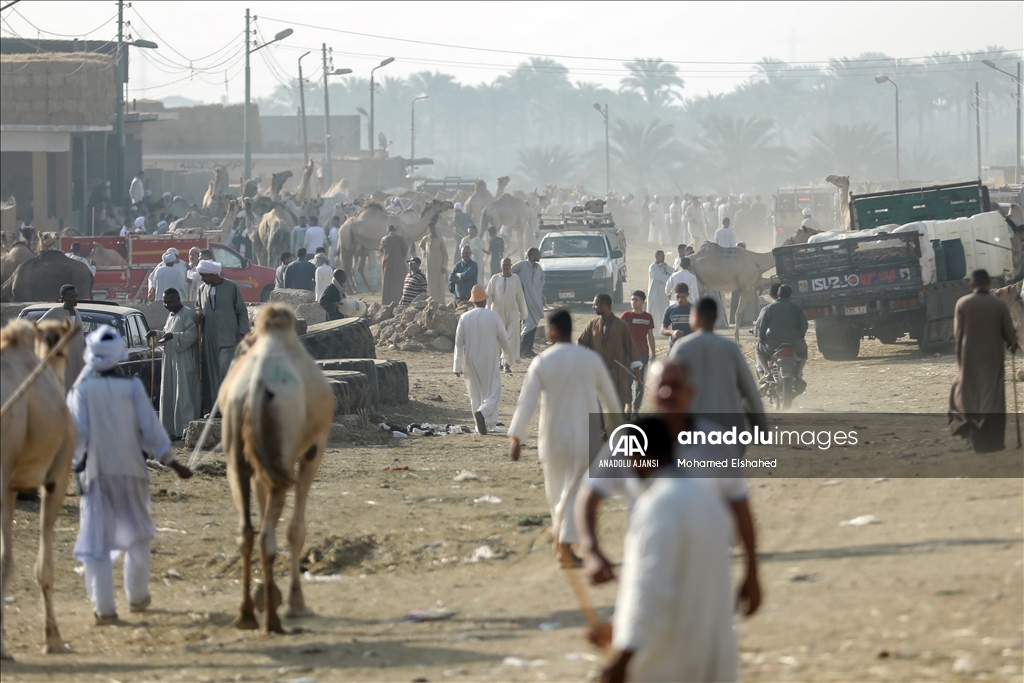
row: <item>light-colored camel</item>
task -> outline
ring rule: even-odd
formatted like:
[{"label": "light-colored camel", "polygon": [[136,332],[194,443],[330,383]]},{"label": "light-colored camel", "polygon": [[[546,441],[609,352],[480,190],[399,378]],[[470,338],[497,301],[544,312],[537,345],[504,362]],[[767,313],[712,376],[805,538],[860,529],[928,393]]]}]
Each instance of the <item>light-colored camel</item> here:
[{"label": "light-colored camel", "polygon": [[[481,223],[483,210],[492,202],[495,200],[496,196],[491,194],[484,181],[478,180],[475,184],[474,192],[470,197],[465,200],[463,209],[478,227]],[[503,194],[509,180],[508,176],[503,176],[498,179],[497,195],[499,196]]]},{"label": "light-colored camel", "polygon": [[307,198],[310,193],[314,176],[315,164],[314,160],[310,160],[303,168],[302,174],[298,185],[294,193],[293,198],[296,204],[301,205]]},{"label": "light-colored camel", "polygon": [[[358,215],[347,220],[340,228],[338,239],[339,248],[336,257],[336,266],[350,272],[354,261],[360,257],[363,253],[380,249],[380,241],[386,236],[389,225],[395,225],[397,231],[410,245],[417,241],[427,232],[429,224],[437,221],[442,214],[453,209],[454,205],[449,201],[433,199],[426,205],[416,223],[408,224],[402,221],[396,221],[394,216],[387,214],[383,206],[374,202],[365,205]],[[359,274],[366,283],[365,276],[360,268]]]},{"label": "light-colored camel", "polygon": [[37,253],[30,248],[27,243],[18,241],[14,243],[10,250],[0,258],[0,283],[7,281],[21,263],[37,257]]},{"label": "light-colored camel", "polygon": [[[1013,285],[1009,285],[992,291],[995,296],[1005,302],[1010,310],[1011,318],[1017,338],[1018,343],[1024,342],[1024,304],[1020,299],[1022,284],[1019,282]],[[1017,381],[1024,381],[1024,367],[1018,366],[1017,373]]]},{"label": "light-colored camel", "polygon": [[348,201],[354,199],[350,186],[347,180],[343,178],[334,183],[324,194],[324,197],[329,198],[343,198]]},{"label": "light-colored camel", "polygon": [[174,200],[161,210],[161,213],[170,215],[177,219],[185,218],[190,213],[195,213],[200,214],[201,208],[190,204],[180,197]]},{"label": "light-colored camel", "polygon": [[272,303],[262,308],[257,316],[255,332],[247,338],[248,348],[233,364],[219,391],[218,401],[223,417],[223,450],[234,503],[240,519],[238,543],[242,561],[242,604],[233,625],[239,629],[258,629],[250,587],[252,556],[255,537],[250,508],[250,490],[253,483],[260,512],[258,537],[263,581],[264,632],[283,632],[277,612],[278,590],[274,581],[274,564],[277,552],[276,528],[289,489],[295,488],[294,510],[287,532],[290,566],[290,587],[286,617],[310,615],[302,594],[300,561],[306,533],[305,510],[308,493],[324,456],[335,405],[334,394],[319,367],[297,339],[295,314],[288,305]]},{"label": "light-colored camel", "polygon": [[[515,231],[519,251],[524,254],[528,246],[526,235],[534,231],[536,212],[532,210],[527,202],[516,198],[509,194],[503,194],[486,206],[481,215],[480,232],[485,233],[491,225],[498,229],[506,225]],[[506,251],[510,256],[513,252],[510,243]]]},{"label": "light-colored camel", "polygon": [[92,264],[98,267],[114,267],[127,265],[125,258],[115,250],[105,248],[100,244],[95,244],[91,250],[87,257]]},{"label": "light-colored camel", "polygon": [[850,180],[849,176],[828,175],[824,180],[840,189],[839,209],[840,207],[840,230],[852,230],[852,226],[849,202],[850,194],[849,190],[850,186]]},{"label": "light-colored camel", "polygon": [[[742,292],[737,310],[742,312],[749,298],[754,295],[753,289],[763,275],[775,267],[774,255],[770,252],[766,253],[753,252],[743,248],[724,248],[713,242],[705,242],[700,249],[690,256],[692,273],[697,277],[701,285],[708,289],[723,292]],[[739,325],[735,325],[735,340],[739,340]],[[719,311],[719,317],[725,315],[725,311]]]},{"label": "light-colored camel", "polygon": [[216,167],[214,170],[214,175],[204,196],[202,207],[205,210],[213,210],[218,201],[218,196],[227,194],[229,190],[229,184],[226,170],[222,167]]},{"label": "light-colored camel", "polygon": [[[34,573],[42,594],[45,626],[45,654],[64,652],[66,647],[60,635],[53,608],[54,578],[53,540],[55,522],[60,512],[69,481],[77,433],[65,400],[64,376],[67,360],[66,347],[14,403],[0,424],[0,462],[2,466],[2,483],[0,487],[0,572],[2,579],[0,590],[0,657],[5,660],[12,659],[3,642],[5,597],[14,568],[12,528],[14,507],[18,491],[38,490],[40,497],[40,543]],[[16,319],[0,330],[0,397],[4,405],[63,334],[72,328],[71,321],[45,321],[37,325]]]},{"label": "light-colored camel", "polygon": [[220,234],[218,239],[221,243],[230,244],[230,241],[236,219],[241,209],[237,199],[232,198],[228,203],[226,212],[218,227]]},{"label": "light-colored camel", "polygon": [[39,232],[39,245],[40,251],[60,251],[60,234],[55,231]]},{"label": "light-colored camel", "polygon": [[297,216],[281,202],[275,202],[271,208],[260,217],[257,229],[249,231],[257,261],[260,265],[275,267],[279,262],[282,254],[290,250],[292,231],[297,222]]},{"label": "light-colored camel", "polygon": [[802,226],[797,229],[795,233],[789,237],[784,241],[782,246],[805,244],[809,241],[809,238],[818,233],[823,232],[806,226]]},{"label": "light-colored camel", "polygon": [[196,211],[190,211],[183,217],[174,222],[174,232],[179,234],[189,232],[196,233],[216,230],[216,225],[212,219]]},{"label": "light-colored camel", "polygon": [[258,196],[259,194],[258,188],[262,181],[262,178],[254,178],[245,182],[242,191],[242,198],[253,198]]}]

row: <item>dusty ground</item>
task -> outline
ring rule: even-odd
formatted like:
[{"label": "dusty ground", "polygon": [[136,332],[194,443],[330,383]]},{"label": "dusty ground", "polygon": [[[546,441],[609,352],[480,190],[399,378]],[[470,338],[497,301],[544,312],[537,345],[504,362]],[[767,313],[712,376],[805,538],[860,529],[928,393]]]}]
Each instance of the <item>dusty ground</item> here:
[{"label": "dusty ground", "polygon": [[[583,621],[566,578],[556,569],[546,541],[547,513],[535,448],[527,448],[522,463],[508,462],[504,435],[392,438],[368,426],[351,445],[330,450],[311,495],[307,547],[321,551],[313,571],[340,574],[332,581],[302,583],[316,617],[284,621],[293,634],[268,637],[229,628],[241,597],[234,539],[237,522],[224,477],[201,475],[178,487],[168,471],[153,474],[154,508],[158,531],[153,558],[152,611],[130,615],[120,595],[122,625],[96,629],[71,552],[77,528],[77,498],[71,494],[57,528],[57,616],[72,655],[43,656],[39,596],[32,576],[38,519],[30,503],[20,503],[15,519],[16,560],[7,613],[7,646],[19,661],[3,665],[3,681],[282,680],[585,680],[600,666],[597,654],[583,639]],[[752,480],[752,502],[759,530],[765,603],[758,615],[738,623],[743,680],[765,681],[852,680],[1021,680],[1024,661],[1024,558],[1021,479],[867,479]],[[865,341],[860,359],[846,364],[823,361],[810,340],[809,389],[796,403],[803,411],[943,412],[954,364],[950,354],[922,357],[911,344],[888,346]],[[451,355],[425,352],[408,356],[414,403],[385,415],[391,423],[471,422],[464,385],[451,374]],[[611,555],[620,556],[624,508],[614,500],[603,515],[603,535]],[[509,422],[525,369],[523,364],[503,386],[502,419]],[[428,624],[401,620],[404,614],[432,608],[456,611],[452,617]],[[610,615],[616,587],[590,589],[600,612]],[[939,433],[932,447],[939,453],[961,451],[962,443]],[[852,528],[839,523],[869,513],[881,523]],[[635,275],[647,269],[635,250],[629,265]],[[498,557],[471,561],[484,545]],[[452,481],[464,469],[479,479]],[[277,581],[287,579],[283,552]],[[578,322],[589,313],[579,305]]]}]

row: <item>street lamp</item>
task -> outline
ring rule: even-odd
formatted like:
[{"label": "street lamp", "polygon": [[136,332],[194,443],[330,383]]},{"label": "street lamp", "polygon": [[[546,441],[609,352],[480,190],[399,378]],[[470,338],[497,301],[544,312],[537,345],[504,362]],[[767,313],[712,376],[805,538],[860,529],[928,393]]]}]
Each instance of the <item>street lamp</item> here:
[{"label": "street lamp", "polygon": [[369,132],[369,144],[370,158],[374,158],[374,93],[375,89],[374,74],[376,70],[385,66],[395,61],[395,58],[390,57],[383,60],[375,67],[371,69],[370,88],[370,97]]},{"label": "street lamp", "polygon": [[[369,123],[370,115],[365,109],[360,106],[356,106],[356,111],[367,119]],[[369,129],[369,125],[367,125],[367,129],[369,133]],[[369,144],[369,134],[368,135],[368,146]]]},{"label": "street lamp", "polygon": [[603,108],[600,104],[595,103],[593,106],[603,117],[605,125],[606,181],[606,196],[610,191],[610,154],[609,131],[609,123],[608,106],[606,103]]},{"label": "street lamp", "polygon": [[875,81],[879,84],[889,82],[895,87],[895,135],[896,157],[896,176],[897,190],[900,185],[900,165],[899,161],[900,157],[899,134],[899,94],[897,85],[888,75],[875,75]]},{"label": "street lamp", "polygon": [[250,24],[256,17],[250,17],[250,10],[246,8],[245,23],[245,105],[243,115],[243,130],[244,140],[243,144],[244,154],[243,183],[250,179],[252,170],[251,153],[250,130],[251,87],[250,76],[250,54],[269,45],[282,40],[292,35],[294,31],[290,27],[277,33],[272,40],[257,46],[252,46]]},{"label": "street lamp", "polygon": [[1015,80],[1017,84],[1016,101],[1017,110],[1016,129],[1016,151],[1015,174],[1015,184],[1022,184],[1022,155],[1024,155],[1024,150],[1022,150],[1022,62],[1018,61],[1017,66],[1017,74],[1016,76],[999,68],[990,60],[981,60],[984,65],[1008,76]]},{"label": "street lamp", "polygon": [[118,8],[118,38],[116,54],[116,74],[117,82],[116,105],[116,120],[118,152],[116,163],[117,164],[115,182],[116,191],[121,193],[122,207],[126,210],[128,205],[125,184],[126,149],[124,84],[126,77],[124,59],[126,46],[132,46],[145,49],[158,49],[156,42],[140,39],[125,42],[123,34],[123,9],[124,3],[120,2]]},{"label": "street lamp", "polygon": [[325,42],[322,46],[324,110],[325,150],[324,175],[325,184],[329,189],[333,184],[333,170],[330,127],[329,95],[328,90],[328,76],[335,75],[344,75],[351,74],[353,70],[345,68],[341,69],[328,70],[327,61],[327,50]]},{"label": "street lamp", "polygon": [[[424,95],[415,98],[412,100],[411,109],[411,144],[410,161],[415,160],[415,135],[416,131],[415,122],[415,103],[420,100],[428,99],[429,96]],[[415,171],[415,167],[412,167],[411,171]]]}]

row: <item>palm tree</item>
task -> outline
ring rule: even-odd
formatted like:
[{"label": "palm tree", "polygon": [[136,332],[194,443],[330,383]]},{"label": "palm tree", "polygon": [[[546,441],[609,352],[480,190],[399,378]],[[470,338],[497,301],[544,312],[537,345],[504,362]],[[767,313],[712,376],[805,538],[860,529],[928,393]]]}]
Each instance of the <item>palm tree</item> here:
[{"label": "palm tree", "polygon": [[532,185],[539,187],[552,183],[561,185],[570,183],[575,180],[574,175],[577,164],[575,155],[572,151],[557,145],[553,147],[531,147],[522,149],[518,151],[519,164],[517,169],[522,175],[526,186]]},{"label": "palm tree", "polygon": [[852,125],[829,122],[824,128],[816,130],[811,134],[811,144],[808,160],[816,175],[822,176],[827,173],[837,173],[856,178],[874,178],[887,175],[890,171],[894,149],[889,134],[881,130],[878,125],[866,122],[857,123]]},{"label": "palm tree", "polygon": [[[673,125],[657,120],[646,122],[631,122],[617,118],[610,126],[610,154],[613,166],[613,182],[624,192],[640,192],[642,188],[671,187],[674,168],[681,158],[683,151],[675,137]],[[599,177],[603,182],[605,155],[603,143],[587,152],[584,159],[590,177],[597,185]]]},{"label": "palm tree", "polygon": [[677,67],[659,58],[638,58],[623,65],[631,72],[620,81],[620,90],[639,93],[647,104],[651,113],[671,104],[673,100],[682,98],[675,88],[682,90],[686,84],[679,75]]},{"label": "palm tree", "polygon": [[775,122],[771,119],[757,117],[735,118],[730,115],[711,114],[699,123],[705,132],[696,142],[700,153],[703,168],[711,172],[731,191],[744,191],[759,187],[771,187],[779,177],[786,174],[795,155],[791,150],[775,144]]}]

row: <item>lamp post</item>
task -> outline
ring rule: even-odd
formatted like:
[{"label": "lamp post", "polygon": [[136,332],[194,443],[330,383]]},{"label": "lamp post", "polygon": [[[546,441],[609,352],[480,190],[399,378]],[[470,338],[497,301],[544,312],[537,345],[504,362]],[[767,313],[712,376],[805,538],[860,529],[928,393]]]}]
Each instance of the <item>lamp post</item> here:
[{"label": "lamp post", "polygon": [[889,82],[895,87],[895,135],[896,157],[896,176],[897,190],[900,185],[900,169],[899,122],[899,94],[897,85],[888,75],[875,75],[875,81],[879,84]]},{"label": "lamp post", "polygon": [[[367,119],[368,123],[370,119],[370,114],[366,110],[360,106],[356,106],[356,111]],[[368,147],[369,145],[369,123],[367,124],[368,136]]]},{"label": "lamp post", "polygon": [[250,75],[250,55],[256,51],[290,36],[294,31],[290,27],[277,33],[272,40],[257,46],[252,47],[250,24],[256,17],[250,15],[250,10],[246,8],[245,23],[245,105],[243,115],[243,133],[244,137],[243,148],[244,155],[243,182],[250,179],[252,171],[250,129],[251,86]]},{"label": "lamp post", "polygon": [[375,89],[374,74],[376,70],[385,66],[395,61],[395,58],[390,57],[383,60],[375,67],[371,69],[370,88],[370,102],[369,127],[369,144],[370,158],[373,158],[375,154],[374,147],[374,93]]},{"label": "lamp post", "polygon": [[[424,95],[415,98],[412,100],[411,109],[411,141],[410,162],[415,158],[415,135],[416,131],[415,122],[415,103],[420,100],[426,99],[430,96]],[[415,167],[412,167],[411,171],[415,171]]]},{"label": "lamp post", "polygon": [[999,68],[990,60],[982,60],[983,64],[1015,80],[1017,85],[1016,98],[1017,117],[1016,120],[1016,149],[1015,172],[1015,183],[1018,184],[1024,182],[1024,177],[1022,177],[1022,155],[1024,155],[1022,148],[1022,109],[1022,65],[1024,62],[1018,61],[1017,66],[1017,74],[1016,76]]},{"label": "lamp post", "polygon": [[600,104],[595,103],[593,106],[602,116],[605,124],[606,182],[606,196],[610,191],[610,154],[609,131],[609,123],[608,106],[606,103],[603,108]]},{"label": "lamp post", "polygon": [[351,69],[336,69],[332,71],[328,69],[327,50],[325,42],[322,47],[323,84],[324,102],[325,159],[324,166],[324,179],[326,187],[329,188],[333,185],[333,169],[331,143],[329,99],[328,86],[328,76],[333,75],[345,75],[353,73]]},{"label": "lamp post", "polygon": [[127,192],[125,185],[126,155],[125,112],[124,88],[127,78],[125,66],[126,48],[130,46],[146,49],[157,49],[158,45],[154,42],[146,40],[124,41],[123,28],[123,15],[124,1],[120,0],[118,4],[118,37],[115,57],[116,65],[115,69],[117,82],[116,103],[116,119],[117,151],[115,183],[115,191],[122,193],[120,202],[123,209],[127,210],[128,205]]},{"label": "lamp post", "polygon": [[301,120],[301,127],[304,157],[304,164],[308,164],[309,159],[308,150],[308,144],[306,120],[306,112],[304,98],[304,82],[302,72],[301,60],[311,52],[308,51],[298,58],[298,82],[300,98]]}]

